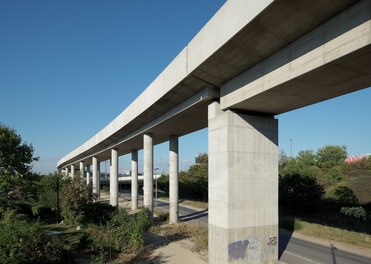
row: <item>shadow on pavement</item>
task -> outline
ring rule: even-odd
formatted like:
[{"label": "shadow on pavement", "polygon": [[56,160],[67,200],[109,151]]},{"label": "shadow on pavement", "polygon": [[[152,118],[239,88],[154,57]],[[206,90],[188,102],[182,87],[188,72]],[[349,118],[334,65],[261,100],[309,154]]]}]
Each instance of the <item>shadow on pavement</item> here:
[{"label": "shadow on pavement", "polygon": [[208,215],[208,209],[205,209],[205,210],[197,212],[196,212],[179,217],[180,220],[184,222],[197,219],[201,218]]},{"label": "shadow on pavement", "polygon": [[280,225],[279,232],[279,259],[280,259],[284,251],[285,251],[294,231],[295,227],[295,218],[290,216],[279,216],[279,227]]}]

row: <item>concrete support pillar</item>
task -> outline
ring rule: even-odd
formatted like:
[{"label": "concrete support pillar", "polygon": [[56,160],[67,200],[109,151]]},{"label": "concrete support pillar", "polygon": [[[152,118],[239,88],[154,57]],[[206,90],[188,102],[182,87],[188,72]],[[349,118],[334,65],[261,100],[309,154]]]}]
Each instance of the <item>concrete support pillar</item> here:
[{"label": "concrete support pillar", "polygon": [[93,157],[92,160],[93,169],[92,174],[93,180],[92,178],[93,192],[95,194],[99,197],[100,193],[99,174],[98,161],[97,157]]},{"label": "concrete support pillar", "polygon": [[86,184],[89,185],[90,183],[90,165],[87,165],[86,168]]},{"label": "concrete support pillar", "polygon": [[71,165],[71,178],[74,178],[75,174],[75,165]]},{"label": "concrete support pillar", "polygon": [[85,177],[84,172],[84,163],[85,162],[81,161],[79,163],[80,172],[79,170],[81,178],[84,179],[84,175]]},{"label": "concrete support pillar", "polygon": [[100,169],[100,162],[98,162],[98,169],[97,184],[97,188],[96,186],[97,192],[97,196],[100,197],[100,186],[101,188],[100,181],[101,172]]},{"label": "concrete support pillar", "polygon": [[69,176],[69,170],[67,166],[65,169],[65,172],[64,172],[66,176]]},{"label": "concrete support pillar", "polygon": [[110,176],[110,204],[113,206],[118,206],[118,153],[117,149],[112,149],[111,152],[111,157]]},{"label": "concrete support pillar", "polygon": [[152,213],[153,211],[153,138],[151,134],[144,134],[143,142],[144,144],[144,188],[143,186],[144,192],[144,207],[149,209]]},{"label": "concrete support pillar", "polygon": [[254,116],[241,114],[228,110],[224,112],[220,110],[219,103],[215,102],[209,105],[208,114],[209,182],[209,263],[278,263],[278,257],[278,126],[278,121],[271,117]]},{"label": "concrete support pillar", "polygon": [[131,194],[132,210],[134,210],[138,209],[138,151],[136,150],[132,150],[131,155],[131,178],[132,176],[131,183]]},{"label": "concrete support pillar", "polygon": [[177,223],[178,221],[179,212],[178,205],[178,180],[179,168],[178,145],[178,137],[176,136],[172,136],[170,137],[169,146],[169,219],[170,223]]}]

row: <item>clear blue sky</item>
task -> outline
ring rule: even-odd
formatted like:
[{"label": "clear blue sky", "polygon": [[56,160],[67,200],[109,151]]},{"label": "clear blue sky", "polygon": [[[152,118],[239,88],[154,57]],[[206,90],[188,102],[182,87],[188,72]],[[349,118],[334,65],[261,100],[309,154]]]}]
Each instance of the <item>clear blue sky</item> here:
[{"label": "clear blue sky", "polygon": [[[185,1],[163,0],[113,0],[109,1],[85,0],[42,1],[38,0],[0,0],[0,122],[15,128],[25,141],[32,143],[41,161],[34,163],[34,170],[43,173],[54,171],[58,160],[94,135],[126,108],[155,78],[184,47],[223,4],[225,0],[189,0]],[[370,127],[371,89],[365,90],[278,116],[280,122],[279,147],[289,154],[291,149],[289,139],[293,139],[294,155],[301,149],[315,149],[327,144],[347,145],[349,154],[371,153]],[[197,153],[207,151],[207,130],[202,131],[180,138],[180,168],[184,169],[192,164]],[[155,167],[166,170],[168,156],[166,143],[155,147]],[[128,169],[129,156],[120,158],[121,170]]]}]

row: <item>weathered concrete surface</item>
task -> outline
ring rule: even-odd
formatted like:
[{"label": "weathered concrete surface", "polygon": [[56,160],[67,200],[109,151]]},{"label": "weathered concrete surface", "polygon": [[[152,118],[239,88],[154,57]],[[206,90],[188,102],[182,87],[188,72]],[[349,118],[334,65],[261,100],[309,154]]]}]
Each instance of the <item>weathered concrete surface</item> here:
[{"label": "weathered concrete surface", "polygon": [[93,193],[97,195],[99,198],[100,194],[100,183],[99,170],[98,161],[97,157],[93,157],[92,159],[93,171],[92,170]]},{"label": "weathered concrete surface", "polygon": [[359,2],[303,36],[264,60],[256,64],[243,73],[223,85],[221,89],[221,109],[239,109],[262,113],[279,114],[367,87],[371,85],[371,25],[371,4],[369,0],[359,1]]},{"label": "weathered concrete surface", "polygon": [[[333,0],[311,1],[263,0],[259,1],[229,0],[157,78],[145,89],[141,95],[114,120],[89,140],[57,162],[59,169],[71,165],[71,175],[75,171],[74,166],[83,161],[88,166],[92,156],[104,161],[111,156],[111,148],[116,150],[115,156],[129,153],[134,149],[144,149],[144,205],[152,211],[153,207],[153,145],[167,141],[171,135],[181,136],[209,126],[209,241],[210,263],[246,262],[253,263],[277,263],[278,184],[277,121],[270,116],[292,110],[360,89],[371,86],[371,0]],[[208,120],[208,104],[220,98],[220,104],[214,103],[210,104]]]},{"label": "weathered concrete surface", "polygon": [[[190,104],[165,119],[161,118],[181,105],[187,100],[208,88],[213,87],[217,89],[223,86],[224,91],[223,95],[231,95],[222,100],[222,109],[233,108],[250,109],[250,103],[246,104],[242,101],[234,101],[235,95],[231,92],[233,88],[225,88],[224,84],[242,73],[283,50],[291,43],[312,31],[353,4],[356,0],[291,1],[281,0],[262,0],[258,1],[230,0],[225,4],[169,65],[143,92],[136,100],[108,125],[89,140],[73,151],[58,162],[58,167],[64,167],[83,160],[90,162],[90,157],[97,156],[101,161],[109,158],[111,148],[117,148],[121,155],[130,153],[132,149],[143,149],[142,135],[147,132],[155,135],[154,144],[165,142],[170,136],[175,134],[179,136],[207,127],[207,106],[215,95],[209,95],[198,101]],[[272,112],[271,102],[263,104],[259,100],[259,105],[266,105],[268,109],[256,109],[260,112]],[[352,49],[348,50],[347,43],[343,42],[344,57],[346,53],[353,53]],[[339,74],[335,71],[325,74],[329,78]],[[270,68],[264,67],[266,71],[278,66],[273,63]],[[358,15],[354,17],[350,17],[349,21],[358,20]],[[331,95],[336,96],[340,93],[336,91]],[[368,34],[365,30],[359,34]],[[291,49],[290,53],[295,53],[295,49]],[[345,88],[341,93],[348,92]],[[249,98],[242,94],[242,98]],[[359,16],[364,17],[363,12]],[[352,60],[347,63],[352,64]]]},{"label": "weathered concrete surface", "polygon": [[74,178],[75,174],[75,165],[72,164],[71,167],[71,177]]},{"label": "weathered concrete surface", "polygon": [[110,176],[110,204],[113,206],[118,206],[118,154],[117,149],[112,149],[111,152],[111,157]]},{"label": "weathered concrete surface", "polygon": [[148,209],[152,212],[153,212],[153,138],[151,134],[145,134],[143,135],[144,147],[144,183],[143,187],[144,201],[144,207]]},{"label": "weathered concrete surface", "polygon": [[81,161],[79,163],[79,172],[82,179],[84,179],[85,175],[84,174],[84,163],[85,162]]},{"label": "weathered concrete surface", "polygon": [[170,223],[177,223],[179,216],[179,207],[178,205],[179,201],[178,197],[179,185],[178,177],[179,179],[179,157],[178,155],[179,141],[177,136],[171,136],[169,140],[169,219]]},{"label": "weathered concrete surface", "polygon": [[263,117],[240,114],[229,110],[221,112],[219,103],[215,102],[209,106],[209,248],[209,263],[233,263],[236,259],[246,263],[277,263],[278,259],[278,131],[278,121],[271,117]]}]

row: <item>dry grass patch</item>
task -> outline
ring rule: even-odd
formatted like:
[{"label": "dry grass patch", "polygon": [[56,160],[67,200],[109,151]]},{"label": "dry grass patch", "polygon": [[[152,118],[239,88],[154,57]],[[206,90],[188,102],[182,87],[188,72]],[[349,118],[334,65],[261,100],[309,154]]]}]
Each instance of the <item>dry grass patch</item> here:
[{"label": "dry grass patch", "polygon": [[208,249],[208,230],[199,226],[195,224],[187,223],[180,223],[173,225],[165,225],[152,227],[151,230],[153,232],[162,235],[171,240],[176,240],[184,238],[189,238],[195,243],[193,250],[197,252],[204,251]]},{"label": "dry grass patch", "polygon": [[179,204],[183,205],[187,205],[198,208],[203,209],[207,209],[208,207],[208,202],[196,201],[188,200],[184,200]]},{"label": "dry grass patch", "polygon": [[352,245],[371,249],[371,235],[363,233],[354,232],[332,227],[300,221],[301,230],[296,231],[302,234],[319,238],[327,239],[344,243]]}]

